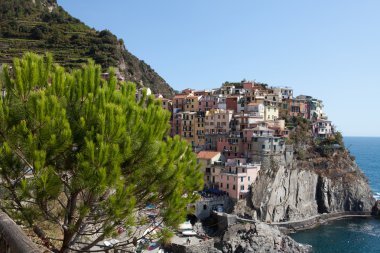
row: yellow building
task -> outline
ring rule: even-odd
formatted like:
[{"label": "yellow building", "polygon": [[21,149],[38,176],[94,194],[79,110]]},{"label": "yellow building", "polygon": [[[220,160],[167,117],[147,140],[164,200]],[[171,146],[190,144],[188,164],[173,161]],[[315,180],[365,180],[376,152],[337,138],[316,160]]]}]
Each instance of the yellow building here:
[{"label": "yellow building", "polygon": [[204,147],[205,143],[205,112],[203,112],[199,111],[201,112],[197,112],[196,116],[195,129],[195,145],[198,147]]},{"label": "yellow building", "polygon": [[182,119],[181,117],[182,123],[181,121],[182,131],[182,137],[189,143],[193,145],[191,146],[195,146],[195,135],[196,131],[195,127],[196,119],[196,112],[192,112],[186,111],[181,113],[182,115]]},{"label": "yellow building", "polygon": [[231,110],[217,109],[213,109],[211,110],[206,112],[205,119],[205,133],[207,134],[228,133],[230,130],[230,123],[232,119],[233,115],[233,111]]},{"label": "yellow building", "polygon": [[195,112],[199,111],[199,101],[202,96],[198,96],[190,95],[185,99],[184,111],[188,111]]},{"label": "yellow building", "polygon": [[267,105],[265,105],[264,112],[264,120],[277,120],[279,117],[279,109],[277,105],[273,103],[267,103]]},{"label": "yellow building", "polygon": [[204,173],[204,178],[205,186],[208,188],[215,186],[213,185],[218,185],[217,179],[218,179],[220,172],[220,168],[214,164],[217,162],[221,159],[221,153],[216,151],[202,151],[197,154],[197,161],[200,166],[201,171]]}]

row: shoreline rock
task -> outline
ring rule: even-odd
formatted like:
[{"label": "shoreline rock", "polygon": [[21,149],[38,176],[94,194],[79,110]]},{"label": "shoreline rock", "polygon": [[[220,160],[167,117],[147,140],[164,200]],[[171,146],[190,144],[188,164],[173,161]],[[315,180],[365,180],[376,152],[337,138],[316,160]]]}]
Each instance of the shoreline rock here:
[{"label": "shoreline rock", "polygon": [[377,200],[374,206],[373,205],[372,214],[374,216],[380,218],[380,200]]},{"label": "shoreline rock", "polygon": [[258,222],[254,224],[236,224],[229,227],[224,234],[221,243],[223,253],[252,252],[289,252],[302,253],[311,251],[311,246],[298,243],[294,240],[277,229],[261,222]]},{"label": "shoreline rock", "polygon": [[285,157],[267,157],[263,162],[262,168],[256,181],[252,186],[251,199],[252,207],[256,212],[259,220],[270,222],[297,221],[325,213],[335,213],[348,211],[363,212],[371,212],[375,202],[366,177],[354,161],[349,156],[348,152],[342,151],[331,157],[316,157],[306,160],[296,160],[286,161]]}]

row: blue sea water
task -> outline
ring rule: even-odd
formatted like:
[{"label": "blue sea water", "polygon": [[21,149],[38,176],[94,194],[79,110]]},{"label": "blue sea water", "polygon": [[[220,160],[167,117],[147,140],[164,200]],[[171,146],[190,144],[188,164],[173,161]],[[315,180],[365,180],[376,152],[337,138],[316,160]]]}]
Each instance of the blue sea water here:
[{"label": "blue sea water", "polygon": [[345,146],[350,150],[350,153],[356,157],[356,161],[359,166],[363,171],[369,180],[370,185],[376,198],[380,199],[380,137],[344,137]]},{"label": "blue sea water", "polygon": [[[380,219],[354,218],[356,219],[347,219],[330,222],[310,230],[301,231],[291,235],[292,238],[301,243],[312,245],[314,253],[338,253],[342,252],[347,253],[380,253]],[[370,185],[374,193],[375,197],[380,198],[380,138],[370,137],[345,137],[344,140],[346,146],[355,157],[359,166],[364,172],[369,180]]]}]

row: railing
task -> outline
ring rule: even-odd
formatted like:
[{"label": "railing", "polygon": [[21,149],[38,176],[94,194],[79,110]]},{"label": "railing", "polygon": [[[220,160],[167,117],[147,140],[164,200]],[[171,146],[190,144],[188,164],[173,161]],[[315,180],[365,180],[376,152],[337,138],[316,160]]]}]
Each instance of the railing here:
[{"label": "railing", "polygon": [[[40,253],[44,252],[44,251],[30,240],[30,239],[24,232],[6,213],[0,212],[0,253]],[[45,251],[46,253],[50,251]]]}]

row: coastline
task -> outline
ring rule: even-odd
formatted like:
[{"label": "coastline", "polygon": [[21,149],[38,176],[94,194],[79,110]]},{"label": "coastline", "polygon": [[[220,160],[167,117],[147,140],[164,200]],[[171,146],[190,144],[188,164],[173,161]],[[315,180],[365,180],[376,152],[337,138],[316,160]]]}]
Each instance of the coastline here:
[{"label": "coastline", "polygon": [[355,218],[376,218],[371,212],[353,211],[348,211],[346,212],[327,213],[318,215],[305,219],[297,221],[278,222],[266,223],[272,226],[277,226],[282,232],[286,234],[293,233],[304,230],[312,229],[319,226],[331,221],[344,219]]}]

